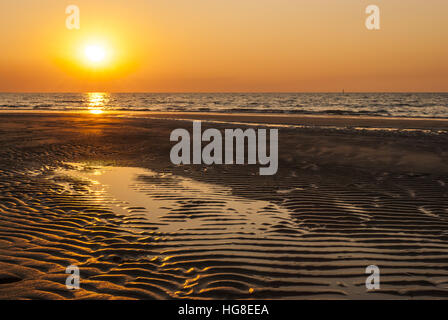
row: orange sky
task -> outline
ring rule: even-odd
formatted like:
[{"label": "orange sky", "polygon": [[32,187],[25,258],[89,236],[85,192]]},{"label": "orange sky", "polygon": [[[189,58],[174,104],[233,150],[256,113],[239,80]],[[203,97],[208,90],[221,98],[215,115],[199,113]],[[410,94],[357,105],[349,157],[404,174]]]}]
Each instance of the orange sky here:
[{"label": "orange sky", "polygon": [[[0,0],[0,92],[72,92],[95,91],[127,92],[226,92],[285,91],[289,92],[348,91],[448,91],[448,1],[440,0],[227,0]],[[105,43],[111,58],[105,67],[94,68],[81,58],[79,54],[88,43]],[[367,16],[364,12],[368,4],[377,4],[381,10],[381,31],[368,31],[363,24]],[[65,7],[71,4],[78,5],[81,11],[81,30],[67,30],[65,24]]]}]

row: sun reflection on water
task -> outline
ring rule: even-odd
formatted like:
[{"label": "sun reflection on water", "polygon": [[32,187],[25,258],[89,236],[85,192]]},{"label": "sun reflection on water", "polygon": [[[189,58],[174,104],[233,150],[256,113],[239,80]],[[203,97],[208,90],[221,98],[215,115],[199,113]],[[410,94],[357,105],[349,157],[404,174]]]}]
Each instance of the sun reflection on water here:
[{"label": "sun reflection on water", "polygon": [[105,107],[108,102],[110,97],[108,93],[94,92],[96,93],[87,93],[88,111],[92,114],[101,114],[105,112]]}]

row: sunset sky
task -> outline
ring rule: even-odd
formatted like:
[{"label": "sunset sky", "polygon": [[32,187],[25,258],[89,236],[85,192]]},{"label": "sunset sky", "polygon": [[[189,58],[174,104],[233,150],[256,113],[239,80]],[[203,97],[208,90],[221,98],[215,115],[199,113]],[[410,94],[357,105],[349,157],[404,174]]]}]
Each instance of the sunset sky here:
[{"label": "sunset sky", "polygon": [[[448,91],[448,1],[441,0],[194,0],[0,0],[0,92],[74,92],[97,91],[120,92],[302,92],[365,91]],[[381,31],[368,31],[365,26],[365,9],[370,4],[377,4],[381,10]],[[67,6],[73,4],[80,8],[81,30],[67,30],[65,23]],[[95,54],[105,61],[95,65]],[[86,50],[91,53],[91,62],[86,55]]]}]

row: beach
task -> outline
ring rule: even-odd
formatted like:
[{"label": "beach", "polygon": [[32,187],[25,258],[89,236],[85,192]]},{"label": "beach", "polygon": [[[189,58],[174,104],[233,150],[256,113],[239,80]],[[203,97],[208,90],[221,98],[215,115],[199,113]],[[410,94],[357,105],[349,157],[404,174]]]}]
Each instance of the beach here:
[{"label": "beach", "polygon": [[[413,299],[446,299],[448,295],[448,119],[390,118],[353,116],[156,112],[114,112],[99,114],[83,112],[19,112],[3,111],[0,117],[0,299]],[[278,172],[273,176],[259,176],[257,165],[173,165],[170,160],[170,133],[177,128],[192,129],[192,120],[202,120],[202,128],[278,128],[279,156]],[[381,271],[381,289],[366,290],[366,266],[377,265]],[[66,268],[71,264],[80,268],[80,286],[79,290],[68,290]]]}]

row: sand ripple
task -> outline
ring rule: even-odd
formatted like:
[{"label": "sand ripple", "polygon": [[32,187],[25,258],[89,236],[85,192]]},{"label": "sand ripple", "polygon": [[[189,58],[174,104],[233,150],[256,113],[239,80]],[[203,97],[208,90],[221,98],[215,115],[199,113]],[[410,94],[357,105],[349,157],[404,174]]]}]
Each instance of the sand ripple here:
[{"label": "sand ripple", "polygon": [[[277,181],[276,187],[250,184],[246,177],[227,177],[233,183],[223,188],[217,175],[211,175],[202,182],[172,174],[135,168],[95,167],[76,164],[59,168],[46,168],[33,172],[6,170],[0,171],[0,298],[48,299],[89,298],[127,298],[150,299],[191,298],[389,298],[414,297],[448,297],[448,245],[447,178],[408,174],[396,175],[385,174],[375,177],[357,177],[356,183],[344,183],[330,177],[321,181],[309,177],[292,174]],[[364,269],[371,264],[381,267],[381,291],[366,293]],[[81,290],[70,291],[65,288],[65,267],[76,264],[81,270]]]}]

